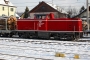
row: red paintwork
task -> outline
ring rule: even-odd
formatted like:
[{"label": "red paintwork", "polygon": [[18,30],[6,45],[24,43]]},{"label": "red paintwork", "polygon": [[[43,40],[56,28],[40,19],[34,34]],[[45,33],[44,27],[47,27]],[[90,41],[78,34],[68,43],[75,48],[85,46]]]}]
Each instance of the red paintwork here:
[{"label": "red paintwork", "polygon": [[31,20],[21,19],[17,21],[17,29],[20,30],[34,30],[35,28],[34,24],[37,23],[33,20]]},{"label": "red paintwork", "polygon": [[[61,19],[57,19],[57,21],[52,20],[54,21],[49,21],[47,24],[47,30],[60,31],[82,31],[82,20],[81,22],[79,18],[79,20],[77,19],[71,19],[73,20],[69,19],[63,20],[64,19],[59,20]],[[55,20],[56,20],[56,19],[55,18]]]},{"label": "red paintwork", "polygon": [[82,21],[79,20],[81,19],[71,19],[73,20],[69,19],[55,19],[49,20],[51,19],[47,20],[48,19],[44,20],[46,19],[42,20],[34,20],[30,19],[32,20],[28,19],[21,19],[17,21],[18,30],[38,30],[51,31],[82,31]]},{"label": "red paintwork", "polygon": [[47,31],[74,31],[72,32],[77,31],[79,31],[77,32],[82,31],[82,20],[78,19],[73,19],[65,18],[55,19],[53,15],[51,14],[47,16],[50,16],[50,18],[47,18],[47,17],[44,19],[18,19],[17,22],[17,29],[20,30],[33,30],[40,31],[38,30],[42,31],[40,30]]}]

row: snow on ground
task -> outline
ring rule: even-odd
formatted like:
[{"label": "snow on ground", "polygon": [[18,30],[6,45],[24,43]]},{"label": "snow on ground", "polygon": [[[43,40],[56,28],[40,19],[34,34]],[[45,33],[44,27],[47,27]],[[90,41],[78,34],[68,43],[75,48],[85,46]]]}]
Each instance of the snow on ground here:
[{"label": "snow on ground", "polygon": [[[11,60],[90,60],[90,42],[76,42],[66,41],[62,41],[46,40],[39,40],[27,39],[11,38],[0,38],[0,59]],[[57,57],[55,56],[56,52],[61,53],[65,55],[65,57]],[[75,59],[74,57],[76,53],[77,54],[79,55],[79,59]]]}]

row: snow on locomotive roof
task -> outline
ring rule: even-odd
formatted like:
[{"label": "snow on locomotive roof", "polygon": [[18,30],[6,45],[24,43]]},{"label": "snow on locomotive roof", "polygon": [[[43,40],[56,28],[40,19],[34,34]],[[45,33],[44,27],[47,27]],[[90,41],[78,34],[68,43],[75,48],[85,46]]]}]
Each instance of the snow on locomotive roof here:
[{"label": "snow on locomotive roof", "polygon": [[7,5],[4,0],[0,0],[0,4],[5,5],[14,6],[9,0],[5,0],[9,2],[8,3]]}]

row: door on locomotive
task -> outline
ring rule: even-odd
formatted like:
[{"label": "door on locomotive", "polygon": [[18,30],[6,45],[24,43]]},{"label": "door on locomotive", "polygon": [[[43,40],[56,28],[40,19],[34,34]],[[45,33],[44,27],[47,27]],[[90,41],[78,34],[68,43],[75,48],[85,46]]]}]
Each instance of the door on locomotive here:
[{"label": "door on locomotive", "polygon": [[43,38],[48,39],[50,38],[50,32],[47,31],[47,27],[48,23],[47,25],[49,19],[54,19],[54,14],[52,13],[48,14],[36,14],[35,17],[36,17],[38,21],[37,26],[37,35],[39,38]]}]

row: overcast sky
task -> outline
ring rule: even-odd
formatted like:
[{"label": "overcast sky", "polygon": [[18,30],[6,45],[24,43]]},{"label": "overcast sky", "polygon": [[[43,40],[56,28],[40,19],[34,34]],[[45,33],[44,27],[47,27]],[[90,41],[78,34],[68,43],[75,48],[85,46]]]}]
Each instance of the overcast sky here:
[{"label": "overcast sky", "polygon": [[[19,12],[23,12],[25,9],[27,5],[29,7],[29,11],[30,10],[36,6],[40,1],[44,1],[48,3],[52,3],[52,2],[53,1],[53,4],[54,4],[63,8],[67,8],[71,7],[80,8],[81,6],[85,6],[86,8],[86,0],[13,0],[8,0],[11,1],[17,8],[18,13]],[[89,2],[90,2],[90,1],[89,0]]]}]

